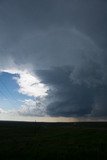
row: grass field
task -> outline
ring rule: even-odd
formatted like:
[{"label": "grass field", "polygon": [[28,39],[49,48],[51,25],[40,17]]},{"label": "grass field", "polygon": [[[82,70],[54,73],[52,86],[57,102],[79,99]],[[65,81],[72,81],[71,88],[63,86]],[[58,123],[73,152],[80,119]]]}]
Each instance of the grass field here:
[{"label": "grass field", "polygon": [[11,160],[23,160],[43,160],[47,159],[60,160],[73,160],[77,159],[82,160],[88,160],[94,159],[92,160],[100,159],[102,160],[107,159],[107,123],[105,122],[96,123],[92,122],[80,123],[72,124],[74,123],[41,123],[21,122],[0,122],[0,160],[6,160],[4,159]]}]

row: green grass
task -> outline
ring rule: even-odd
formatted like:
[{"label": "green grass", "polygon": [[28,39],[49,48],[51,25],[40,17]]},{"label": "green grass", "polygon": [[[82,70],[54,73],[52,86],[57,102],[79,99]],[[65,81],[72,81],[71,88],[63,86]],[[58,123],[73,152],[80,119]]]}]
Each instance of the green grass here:
[{"label": "green grass", "polygon": [[28,123],[8,122],[1,122],[0,125],[0,160],[10,159],[13,160],[19,159],[32,160],[42,160],[46,159],[63,160],[73,160],[77,159],[81,160],[86,160],[107,159],[107,123],[79,123],[75,126],[71,123],[67,124],[37,123]]}]

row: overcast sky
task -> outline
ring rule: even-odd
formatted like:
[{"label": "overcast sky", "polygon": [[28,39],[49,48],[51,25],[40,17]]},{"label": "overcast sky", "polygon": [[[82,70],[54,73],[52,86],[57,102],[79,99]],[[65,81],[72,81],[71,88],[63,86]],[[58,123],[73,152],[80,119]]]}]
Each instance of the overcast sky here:
[{"label": "overcast sky", "polygon": [[1,119],[11,119],[15,120],[19,116],[21,120],[24,119],[28,120],[37,117],[44,120],[48,117],[58,118],[62,121],[63,118],[70,120],[91,119],[96,119],[98,120],[107,118],[107,43],[107,0],[0,0],[0,115]]}]

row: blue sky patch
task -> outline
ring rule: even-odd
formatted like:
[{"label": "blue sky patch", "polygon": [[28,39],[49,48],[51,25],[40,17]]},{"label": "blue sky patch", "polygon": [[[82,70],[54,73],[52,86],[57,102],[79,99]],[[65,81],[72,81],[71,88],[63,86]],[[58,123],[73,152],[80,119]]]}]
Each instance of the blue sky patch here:
[{"label": "blue sky patch", "polygon": [[13,109],[20,107],[22,103],[23,100],[24,102],[24,100],[29,98],[29,96],[24,95],[18,92],[19,87],[15,79],[13,78],[19,75],[17,74],[12,74],[4,72],[3,72],[1,73],[0,74],[0,107],[6,109],[10,109],[15,108]]}]

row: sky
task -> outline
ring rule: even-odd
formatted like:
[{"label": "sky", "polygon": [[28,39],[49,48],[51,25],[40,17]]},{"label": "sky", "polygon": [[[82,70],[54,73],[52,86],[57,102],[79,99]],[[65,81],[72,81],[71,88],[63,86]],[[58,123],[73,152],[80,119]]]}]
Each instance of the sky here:
[{"label": "sky", "polygon": [[107,52],[107,0],[37,0],[0,0],[0,120],[4,120],[49,121],[68,121],[83,121],[94,120],[98,121],[107,119]]}]

